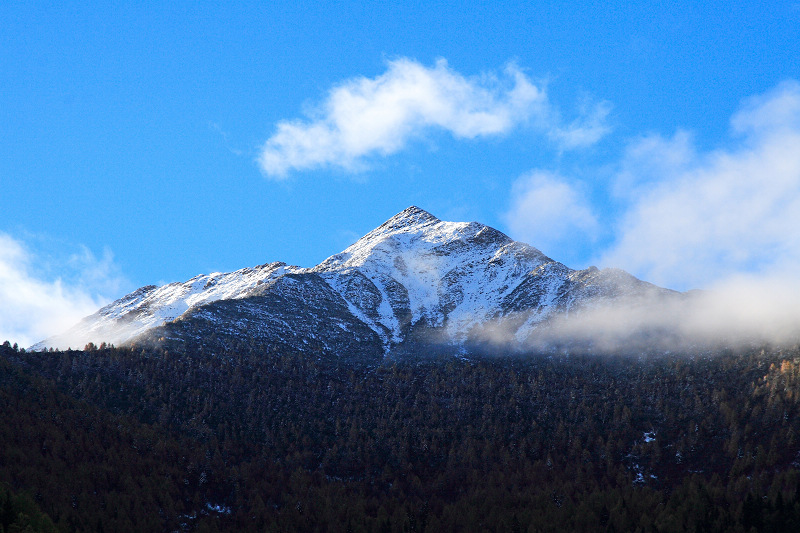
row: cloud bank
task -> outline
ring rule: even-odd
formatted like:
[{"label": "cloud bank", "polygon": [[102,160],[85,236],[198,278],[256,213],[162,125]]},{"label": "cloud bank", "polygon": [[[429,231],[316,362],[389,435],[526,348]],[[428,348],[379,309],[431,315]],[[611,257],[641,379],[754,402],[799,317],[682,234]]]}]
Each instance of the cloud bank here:
[{"label": "cloud bank", "polygon": [[779,279],[736,276],[718,284],[713,290],[666,296],[656,296],[601,306],[556,319],[538,336],[526,340],[534,346],[554,343],[589,346],[596,352],[629,352],[666,351],[695,353],[699,350],[711,350],[721,347],[755,346],[765,344],[791,345],[800,342],[800,302],[796,297],[797,283],[788,284]]},{"label": "cloud bank", "polygon": [[730,138],[725,147],[701,151],[690,133],[679,129],[672,137],[650,135],[631,142],[620,159],[613,180],[592,184],[606,191],[607,206],[595,205],[582,191],[578,181],[538,170],[522,177],[514,184],[506,219],[513,234],[531,238],[532,244],[552,242],[566,248],[597,233],[597,214],[613,205],[618,213],[611,242],[596,258],[598,264],[622,268],[647,281],[679,290],[701,288],[706,290],[667,300],[656,299],[587,311],[554,323],[547,333],[553,338],[591,341],[594,346],[616,349],[641,340],[677,349],[725,340],[730,343],[759,342],[797,343],[800,337],[800,82],[786,81],[766,93],[746,100],[730,120]]},{"label": "cloud bank", "polygon": [[[518,312],[484,323],[470,331],[468,341],[476,349],[490,354],[511,352],[534,353],[550,353],[554,352],[633,355],[670,353],[687,354],[713,353],[721,349],[747,349],[766,345],[789,346],[800,344],[800,301],[797,297],[797,284],[787,286],[782,280],[739,276],[725,281],[712,290],[680,293],[653,288],[636,295],[622,296],[618,299],[585,302],[564,312],[553,313],[540,322],[535,310]],[[538,320],[532,327],[527,324],[532,316]],[[437,342],[447,344],[448,338],[440,338]]]},{"label": "cloud bank", "polygon": [[549,101],[544,87],[538,86],[516,65],[508,64],[500,75],[488,74],[470,79],[450,68],[444,59],[438,60],[432,68],[407,58],[389,61],[386,73],[374,78],[361,77],[349,80],[331,89],[325,98],[307,118],[279,122],[274,133],[261,148],[259,163],[265,175],[277,179],[286,178],[290,171],[331,166],[353,171],[364,166],[366,158],[372,155],[386,156],[401,151],[410,140],[420,137],[430,130],[444,130],[460,140],[502,135],[523,124],[528,124],[545,134],[561,149],[573,149],[593,144],[610,130],[605,121],[609,111],[609,104],[586,105],[581,116],[564,125],[558,112]]},{"label": "cloud bank", "polygon": [[730,121],[735,147],[702,153],[698,151],[687,134],[679,132],[671,138],[649,137],[632,144],[624,158],[617,191],[629,206],[619,223],[617,242],[600,258],[604,264],[617,264],[659,284],[702,286],[741,273],[796,274],[800,259],[800,83],[787,81],[768,93],[748,100]]},{"label": "cloud bank", "polygon": [[[118,272],[110,252],[106,251],[101,259],[96,258],[85,246],[56,262],[32,251],[21,241],[0,232],[0,327],[0,342],[7,340],[26,346],[65,330],[106,303],[128,283]],[[60,271],[60,276],[52,279],[47,274],[51,268]]]},{"label": "cloud bank", "polygon": [[585,194],[579,180],[571,180],[552,172],[534,171],[515,181],[505,218],[511,233],[536,245],[540,242],[558,244],[565,248],[597,237],[599,213],[617,212],[611,243],[594,258],[598,264],[622,268],[648,281],[675,289],[710,288],[717,282],[742,274],[794,278],[800,265],[800,83],[787,81],[765,94],[746,100],[731,120],[731,137],[726,148],[700,151],[690,133],[680,130],[670,137],[650,135],[631,142],[620,159],[614,178],[606,183],[598,181],[591,185],[604,191],[606,205],[598,205]]}]

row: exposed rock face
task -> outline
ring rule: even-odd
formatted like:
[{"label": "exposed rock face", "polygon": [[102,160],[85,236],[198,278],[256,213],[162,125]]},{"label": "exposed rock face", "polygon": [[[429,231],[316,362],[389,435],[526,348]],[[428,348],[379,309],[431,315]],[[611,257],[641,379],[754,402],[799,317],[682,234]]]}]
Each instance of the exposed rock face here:
[{"label": "exposed rock face", "polygon": [[525,343],[554,317],[624,299],[670,294],[617,269],[573,270],[526,244],[514,241],[499,231],[478,223],[445,222],[416,207],[410,207],[385,222],[342,252],[309,269],[272,263],[224,274],[200,275],[184,283],[144,287],[97,311],[64,334],[39,343],[31,348],[81,346],[88,342],[142,342],[199,343],[254,342],[307,352],[375,357],[424,349],[423,344],[459,348],[486,340],[487,331],[501,329],[517,343]]}]

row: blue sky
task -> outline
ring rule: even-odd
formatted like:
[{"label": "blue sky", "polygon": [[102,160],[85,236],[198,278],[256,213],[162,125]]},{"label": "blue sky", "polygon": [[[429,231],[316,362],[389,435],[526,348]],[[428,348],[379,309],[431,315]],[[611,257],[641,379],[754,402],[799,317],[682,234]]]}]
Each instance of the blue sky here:
[{"label": "blue sky", "polygon": [[459,3],[237,3],[60,3],[0,2],[0,290],[0,335],[27,345],[139,286],[184,280],[200,273],[231,270],[277,260],[311,267],[409,205],[415,204],[446,220],[478,220],[533,245],[571,267],[617,266],[655,283],[678,289],[713,286],[718,280],[796,271],[800,256],[800,64],[800,2],[710,4],[557,2]]}]

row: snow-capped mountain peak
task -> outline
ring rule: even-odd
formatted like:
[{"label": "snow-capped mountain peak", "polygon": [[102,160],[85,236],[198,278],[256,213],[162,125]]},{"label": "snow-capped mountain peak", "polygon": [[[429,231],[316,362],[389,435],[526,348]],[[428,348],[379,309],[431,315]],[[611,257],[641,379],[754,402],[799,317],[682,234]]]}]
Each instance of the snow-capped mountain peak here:
[{"label": "snow-capped mountain peak", "polygon": [[404,228],[421,227],[442,222],[438,218],[426,211],[416,206],[410,206],[389,219],[385,222],[366,235],[365,238],[369,236],[373,233],[382,233],[400,230]]},{"label": "snow-capped mountain peak", "polygon": [[468,341],[488,326],[505,321],[517,340],[525,340],[553,315],[654,287],[623,272],[593,269],[575,271],[549,258],[534,247],[514,241],[500,231],[476,222],[446,222],[413,205],[392,217],[341,252],[312,268],[293,267],[277,262],[227,273],[202,274],[183,283],[144,287],[99,310],[66,333],[33,346],[37,349],[47,346],[81,346],[88,341],[122,343],[135,339],[151,338],[201,341],[208,332],[237,337],[257,337],[267,342],[287,344],[296,350],[342,350],[374,343],[381,354],[431,338],[456,346]]},{"label": "snow-capped mountain peak", "polygon": [[400,343],[411,327],[422,321],[429,327],[447,326],[449,334],[456,340],[463,338],[470,326],[495,314],[502,300],[514,290],[528,273],[550,260],[536,249],[521,243],[516,243],[499,231],[475,222],[445,222],[416,207],[409,207],[366,235],[342,252],[327,259],[314,269],[349,302],[352,309],[389,344]]}]

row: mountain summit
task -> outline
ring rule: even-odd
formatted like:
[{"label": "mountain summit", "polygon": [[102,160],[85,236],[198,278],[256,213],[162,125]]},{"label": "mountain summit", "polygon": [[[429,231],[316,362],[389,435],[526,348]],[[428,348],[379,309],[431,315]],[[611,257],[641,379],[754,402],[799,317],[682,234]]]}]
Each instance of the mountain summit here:
[{"label": "mountain summit", "polygon": [[457,352],[501,338],[503,344],[522,346],[547,328],[552,319],[631,297],[670,293],[616,269],[573,270],[548,257],[534,247],[514,241],[500,231],[476,222],[446,222],[413,205],[386,221],[340,253],[331,256],[313,268],[302,268],[277,262],[231,272],[200,275],[182,283],[143,287],[97,311],[63,334],[41,342],[31,348],[81,346],[89,342],[130,343],[166,343],[177,346],[244,342],[322,354],[377,357],[439,347]]},{"label": "mountain summit", "polygon": [[387,231],[388,229],[397,228],[404,226],[411,226],[433,224],[441,222],[437,217],[418,207],[414,206],[410,207],[402,211],[391,218],[374,230],[376,232]]}]

